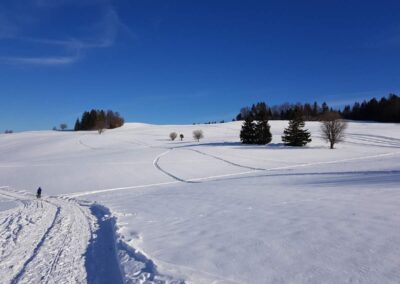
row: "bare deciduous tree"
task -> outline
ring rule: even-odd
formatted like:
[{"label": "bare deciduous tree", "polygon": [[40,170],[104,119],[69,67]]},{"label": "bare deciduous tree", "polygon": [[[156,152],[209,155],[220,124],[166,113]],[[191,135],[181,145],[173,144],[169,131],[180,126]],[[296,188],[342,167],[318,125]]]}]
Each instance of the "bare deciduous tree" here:
[{"label": "bare deciduous tree", "polygon": [[347,127],[347,123],[341,118],[340,114],[339,114],[335,112],[326,112],[321,118],[321,126],[322,138],[329,142],[330,144],[330,149],[333,149],[335,144],[339,143],[339,142],[343,141],[344,135],[344,131]]},{"label": "bare deciduous tree", "polygon": [[204,137],[203,132],[202,130],[194,130],[193,133],[193,138],[199,142],[199,140],[203,138]]},{"label": "bare deciduous tree", "polygon": [[101,134],[105,131],[106,127],[106,121],[104,120],[100,120],[96,122],[95,129],[97,129],[98,133]]},{"label": "bare deciduous tree", "polygon": [[184,135],[182,134],[180,134],[180,140],[182,141],[184,137]]},{"label": "bare deciduous tree", "polygon": [[175,140],[178,135],[176,132],[171,132],[169,135],[170,138],[173,142]]},{"label": "bare deciduous tree", "polygon": [[68,127],[66,123],[61,123],[60,125],[60,129],[64,131],[66,128],[67,130],[67,126]]}]

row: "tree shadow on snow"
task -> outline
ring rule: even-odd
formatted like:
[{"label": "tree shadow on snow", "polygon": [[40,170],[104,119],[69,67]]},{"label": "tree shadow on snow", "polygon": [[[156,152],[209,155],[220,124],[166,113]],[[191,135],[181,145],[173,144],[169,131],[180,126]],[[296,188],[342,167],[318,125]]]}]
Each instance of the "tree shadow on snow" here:
[{"label": "tree shadow on snow", "polygon": [[302,149],[300,150],[321,149],[328,149],[328,147],[320,146],[297,146],[299,147],[293,146],[288,146],[283,143],[270,143],[266,145],[242,144],[244,143],[238,142],[219,142],[203,143],[199,142],[201,143],[193,143],[175,147],[176,148],[182,148],[197,147],[201,146],[206,147],[223,147],[225,146],[232,147],[235,149],[254,149],[277,150],[297,150]]}]

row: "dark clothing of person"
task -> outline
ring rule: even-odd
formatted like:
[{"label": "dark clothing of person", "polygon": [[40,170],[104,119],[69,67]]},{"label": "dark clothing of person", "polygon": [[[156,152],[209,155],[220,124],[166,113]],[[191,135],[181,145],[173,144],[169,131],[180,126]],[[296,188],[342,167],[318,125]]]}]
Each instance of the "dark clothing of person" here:
[{"label": "dark clothing of person", "polygon": [[39,187],[37,191],[37,198],[40,198],[41,196],[42,189]]}]

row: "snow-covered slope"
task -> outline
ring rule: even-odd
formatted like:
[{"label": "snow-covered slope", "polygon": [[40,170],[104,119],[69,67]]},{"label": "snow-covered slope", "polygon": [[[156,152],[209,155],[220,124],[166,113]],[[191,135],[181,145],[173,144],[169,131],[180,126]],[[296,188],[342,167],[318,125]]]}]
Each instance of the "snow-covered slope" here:
[{"label": "snow-covered slope", "polygon": [[[0,218],[1,228],[3,249],[0,256],[0,273],[7,281],[22,282],[29,279],[43,281],[95,282],[101,279],[115,282],[140,283],[145,281],[205,283],[399,283],[400,240],[400,124],[349,123],[345,142],[330,150],[320,136],[318,122],[305,124],[311,130],[313,141],[305,148],[284,147],[279,139],[287,121],[272,121],[273,142],[267,146],[244,146],[239,143],[240,122],[210,125],[166,125],[126,124],[123,128],[107,131],[101,135],[94,132],[30,132],[0,136],[0,186],[9,186],[0,190]],[[106,265],[95,259],[113,259],[99,254],[110,242],[115,259]],[[38,186],[43,187],[45,198],[40,202],[15,190],[33,193]],[[190,138],[194,129],[202,129],[205,136],[199,143]],[[185,134],[184,140],[169,141],[168,134],[173,131]],[[104,266],[109,267],[108,278],[99,277]],[[114,234],[114,218],[116,218],[118,232]],[[72,268],[71,260],[76,267],[71,271],[62,267]],[[97,244],[92,237],[98,235]],[[33,231],[32,238],[25,237]],[[111,219],[107,207],[113,213]]]}]

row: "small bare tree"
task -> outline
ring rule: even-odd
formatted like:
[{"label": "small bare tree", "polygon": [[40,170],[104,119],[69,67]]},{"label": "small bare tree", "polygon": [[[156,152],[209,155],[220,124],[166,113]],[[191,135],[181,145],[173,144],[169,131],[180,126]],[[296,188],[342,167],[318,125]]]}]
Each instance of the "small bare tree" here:
[{"label": "small bare tree", "polygon": [[105,120],[99,120],[101,121],[97,121],[95,127],[97,130],[99,134],[101,134],[105,131],[106,127],[106,123]]},{"label": "small bare tree", "polygon": [[322,138],[326,140],[326,141],[330,143],[330,149],[333,149],[335,144],[339,143],[339,142],[343,141],[344,137],[344,130],[346,129],[347,125],[347,124],[341,117],[337,112],[326,112],[321,118],[321,126]]},{"label": "small bare tree", "polygon": [[63,131],[67,129],[67,127],[68,127],[66,123],[61,123],[60,125],[60,129]]},{"label": "small bare tree", "polygon": [[193,133],[193,138],[199,142],[199,140],[203,138],[204,137],[203,132],[202,130],[194,130]]},{"label": "small bare tree", "polygon": [[184,137],[184,135],[182,134],[180,134],[180,140],[182,141]]},{"label": "small bare tree", "polygon": [[178,134],[175,132],[171,132],[169,135],[170,139],[173,141],[177,138]]}]

